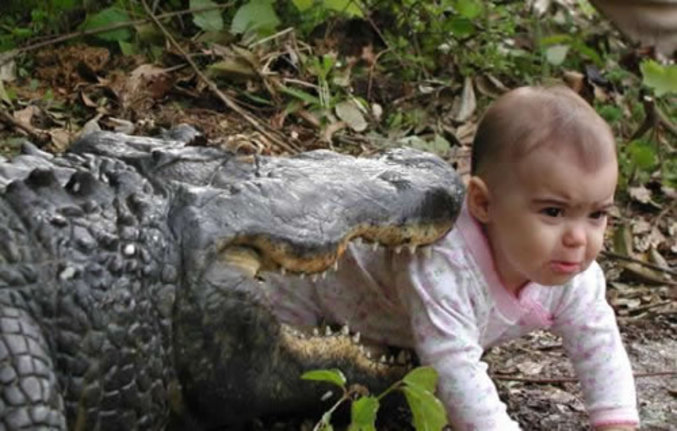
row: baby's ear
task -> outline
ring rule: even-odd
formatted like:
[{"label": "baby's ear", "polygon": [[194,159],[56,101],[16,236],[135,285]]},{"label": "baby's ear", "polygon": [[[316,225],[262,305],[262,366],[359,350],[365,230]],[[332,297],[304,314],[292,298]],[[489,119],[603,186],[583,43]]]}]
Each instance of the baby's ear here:
[{"label": "baby's ear", "polygon": [[470,178],[467,189],[467,201],[470,214],[476,218],[481,223],[489,223],[489,193],[487,185],[483,179],[477,176],[474,176]]}]

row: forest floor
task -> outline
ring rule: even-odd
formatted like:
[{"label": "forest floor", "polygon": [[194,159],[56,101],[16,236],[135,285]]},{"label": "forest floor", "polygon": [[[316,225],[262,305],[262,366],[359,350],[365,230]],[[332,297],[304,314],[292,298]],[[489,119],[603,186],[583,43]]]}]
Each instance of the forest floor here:
[{"label": "forest floor", "polygon": [[[7,156],[17,151],[21,139],[26,137],[51,151],[62,152],[84,130],[103,128],[138,134],[154,134],[161,128],[188,122],[202,130],[209,144],[240,152],[283,155],[322,147],[355,154],[368,154],[384,148],[388,135],[377,111],[392,105],[406,110],[423,112],[422,124],[405,130],[410,134],[429,135],[424,139],[403,140],[404,131],[391,141],[416,145],[439,152],[467,177],[471,142],[483,103],[506,88],[497,78],[481,74],[449,86],[433,82],[416,86],[401,82],[386,73],[370,75],[368,80],[354,79],[355,93],[371,101],[368,128],[384,132],[378,137],[361,132],[360,118],[337,112],[342,121],[319,119],[310,111],[261,108],[243,94],[270,83],[263,78],[244,75],[237,87],[224,90],[227,100],[238,100],[254,118],[253,122],[224,104],[224,98],[209,88],[174,50],[168,49],[162,62],[152,62],[142,56],[124,56],[106,48],[82,44],[56,45],[27,53],[4,86],[0,91],[0,147]],[[599,258],[609,278],[608,299],[617,314],[622,334],[635,374],[643,430],[677,430],[677,271],[676,190],[650,176],[627,184],[623,197],[612,217],[604,254]],[[543,331],[502,346],[490,349],[484,357],[512,416],[527,430],[588,430],[583,400],[570,363],[565,358],[559,339]],[[582,91],[592,90],[593,96],[616,100],[623,91],[593,85],[589,70],[562,71],[558,78]],[[270,429],[312,429],[312,419],[267,425]],[[195,55],[235,59],[234,51],[199,51]],[[361,61],[375,62],[374,55],[364,48]],[[436,136],[444,136],[441,149],[435,146],[442,141],[428,139],[433,128]],[[441,121],[429,112],[455,117],[455,121]],[[350,39],[333,43],[350,45]],[[518,85],[513,79],[506,87]]]}]

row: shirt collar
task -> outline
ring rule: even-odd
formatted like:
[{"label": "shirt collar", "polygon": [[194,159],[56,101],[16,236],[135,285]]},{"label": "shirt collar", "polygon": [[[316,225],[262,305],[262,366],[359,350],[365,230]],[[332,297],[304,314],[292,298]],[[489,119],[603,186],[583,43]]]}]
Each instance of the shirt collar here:
[{"label": "shirt collar", "polygon": [[528,293],[534,283],[530,282],[521,290],[517,297],[508,291],[497,272],[489,243],[480,223],[470,214],[466,199],[463,204],[461,211],[455,225],[478,266],[483,277],[488,286],[488,290],[495,302],[497,307],[503,316],[512,321],[516,320],[523,316],[526,310],[533,308]]}]

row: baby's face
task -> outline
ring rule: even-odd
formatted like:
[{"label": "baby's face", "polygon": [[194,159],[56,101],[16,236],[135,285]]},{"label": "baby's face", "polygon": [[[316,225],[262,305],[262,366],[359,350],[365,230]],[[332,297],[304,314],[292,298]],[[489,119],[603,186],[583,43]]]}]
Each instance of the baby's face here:
[{"label": "baby's face", "polygon": [[487,225],[487,231],[499,274],[508,288],[515,292],[529,280],[544,285],[558,285],[566,282],[589,266],[601,249],[607,221],[606,212],[612,204],[617,178],[617,166],[615,158],[610,157],[594,169],[582,165],[572,150],[544,148],[535,151],[517,163],[516,168],[496,190],[490,190],[490,221]]}]

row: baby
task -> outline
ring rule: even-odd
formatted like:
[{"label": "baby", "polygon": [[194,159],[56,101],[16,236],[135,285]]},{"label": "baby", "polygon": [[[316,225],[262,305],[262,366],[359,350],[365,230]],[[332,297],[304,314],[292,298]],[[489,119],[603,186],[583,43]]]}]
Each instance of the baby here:
[{"label": "baby", "polygon": [[423,364],[432,365],[439,373],[438,395],[446,406],[454,430],[508,431],[520,429],[509,417],[481,358],[483,350],[544,327],[559,335],[581,382],[592,425],[597,430],[634,430],[639,425],[634,386],[629,360],[623,348],[613,311],[605,300],[605,277],[595,259],[601,249],[607,220],[607,210],[612,206],[617,178],[617,164],[614,140],[609,127],[583,99],[566,88],[523,87],[503,95],[489,108],[480,123],[473,147],[471,173],[465,203],[453,230],[429,248],[432,253],[398,254],[384,247],[375,252],[369,246],[352,244],[343,256],[337,272],[319,282],[274,282],[273,300],[278,317],[291,324],[306,325],[322,320],[345,324],[370,339],[392,345],[414,348]]}]

